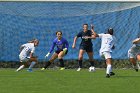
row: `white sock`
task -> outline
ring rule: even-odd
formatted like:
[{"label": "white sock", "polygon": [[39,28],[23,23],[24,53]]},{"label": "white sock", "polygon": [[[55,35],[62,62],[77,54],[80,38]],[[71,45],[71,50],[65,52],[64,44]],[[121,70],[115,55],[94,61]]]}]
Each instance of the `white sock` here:
[{"label": "white sock", "polygon": [[29,69],[33,69],[32,68],[36,63],[37,62],[32,62],[29,67]]},{"label": "white sock", "polygon": [[15,71],[19,71],[24,68],[24,65],[22,65]]},{"label": "white sock", "polygon": [[111,64],[107,65],[106,74],[110,74],[111,69],[111,65],[109,65]]}]

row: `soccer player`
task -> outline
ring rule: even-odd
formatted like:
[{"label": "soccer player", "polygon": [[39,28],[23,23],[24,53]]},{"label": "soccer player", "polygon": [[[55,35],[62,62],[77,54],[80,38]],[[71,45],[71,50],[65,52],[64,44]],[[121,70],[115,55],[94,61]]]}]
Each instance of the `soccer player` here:
[{"label": "soccer player", "polygon": [[49,61],[47,62],[46,62],[45,66],[40,70],[44,70],[50,65],[51,65],[52,62],[57,58],[58,58],[60,63],[60,68],[61,66],[60,70],[64,70],[65,68],[64,69],[64,64],[63,57],[67,54],[69,45],[67,40],[66,39],[62,37],[62,32],[61,31],[57,31],[56,34],[57,37],[53,40],[53,45],[52,45],[50,50],[46,55],[45,57],[48,57],[50,54],[50,52],[51,54],[54,49],[56,45],[57,47],[57,48],[54,53],[51,57]]},{"label": "soccer player", "polygon": [[[115,47],[115,45],[116,39],[114,35],[113,37],[113,29],[111,28],[109,28],[107,33],[103,33],[99,34],[96,33],[93,28],[95,27],[92,26],[93,31],[92,29],[92,31],[95,36],[101,38],[101,47],[99,52],[101,57],[104,57],[106,60],[107,69],[106,70],[106,77],[108,78],[113,75],[115,75],[114,71],[113,73],[112,70],[112,55],[111,57],[112,49],[116,48]],[[93,38],[95,38],[94,36]]]},{"label": "soccer player", "polygon": [[34,66],[37,62],[37,57],[36,57],[33,55],[35,51],[35,47],[38,46],[39,42],[40,41],[36,39],[32,39],[34,40],[28,42],[28,43],[21,45],[20,49],[20,53],[19,56],[20,62],[22,65],[16,70],[17,72],[24,68],[25,67],[25,63],[27,62],[31,62],[31,63],[27,71],[32,72],[33,65]]},{"label": "soccer player", "polygon": [[133,43],[132,47],[128,50],[128,56],[130,61],[133,65],[135,70],[136,70],[137,73],[138,71],[138,67],[136,63],[136,61],[140,61],[140,37],[138,38],[137,38],[131,42]]},{"label": "soccer player", "polygon": [[88,54],[90,64],[92,65],[90,66],[94,68],[93,53],[92,43],[90,37],[89,39],[84,37],[88,37],[93,35],[92,34],[91,30],[88,30],[88,24],[83,24],[83,30],[77,34],[74,38],[74,39],[73,43],[72,48],[75,48],[77,39],[78,38],[80,37],[82,40],[80,44],[79,50],[79,54],[78,58],[79,68],[76,70],[79,71],[82,69],[82,65],[83,55],[85,52]]}]

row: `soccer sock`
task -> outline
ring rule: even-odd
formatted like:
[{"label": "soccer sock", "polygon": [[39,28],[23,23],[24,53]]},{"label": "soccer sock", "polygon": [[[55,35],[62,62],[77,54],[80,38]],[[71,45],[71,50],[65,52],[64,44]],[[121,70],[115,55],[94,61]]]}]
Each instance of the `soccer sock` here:
[{"label": "soccer sock", "polygon": [[82,60],[79,60],[78,63],[79,63],[79,67],[82,68]]},{"label": "soccer sock", "polygon": [[106,74],[110,74],[111,69],[111,65],[109,65],[111,64],[107,65]]},{"label": "soccer sock", "polygon": [[51,62],[49,60],[45,65],[44,68],[46,69],[50,64],[51,66]]},{"label": "soccer sock", "polygon": [[91,66],[94,66],[94,61],[90,61]]},{"label": "soccer sock", "polygon": [[59,59],[60,65],[60,67],[64,67],[64,63],[63,59]]},{"label": "soccer sock", "polygon": [[24,68],[24,65],[22,65],[15,71],[19,71]]},{"label": "soccer sock", "polygon": [[31,68],[37,63],[35,62],[31,62],[30,67],[29,65],[29,69],[33,69]]}]

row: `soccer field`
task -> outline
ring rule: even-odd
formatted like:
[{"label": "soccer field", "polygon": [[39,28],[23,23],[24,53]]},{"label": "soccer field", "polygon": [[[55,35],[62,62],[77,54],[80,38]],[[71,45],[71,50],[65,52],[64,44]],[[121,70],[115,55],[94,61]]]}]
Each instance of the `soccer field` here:
[{"label": "soccer field", "polygon": [[80,72],[78,72],[74,69],[67,69],[63,71],[50,69],[51,70],[41,71],[39,69],[35,69],[34,72],[27,72],[26,69],[25,69],[20,72],[15,72],[15,69],[0,69],[0,93],[140,93],[140,72],[135,72],[135,71],[131,69],[123,70],[115,70],[113,71],[117,74],[116,75],[111,77],[112,78],[105,78],[105,69],[97,69],[96,72],[89,72],[87,71],[89,70],[85,69]]}]

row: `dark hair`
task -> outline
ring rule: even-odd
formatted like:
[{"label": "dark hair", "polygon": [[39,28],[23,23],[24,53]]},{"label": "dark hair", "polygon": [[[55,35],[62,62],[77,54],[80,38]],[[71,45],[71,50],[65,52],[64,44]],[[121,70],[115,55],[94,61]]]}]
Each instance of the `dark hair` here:
[{"label": "dark hair", "polygon": [[112,35],[113,35],[113,28],[109,28],[108,31],[109,34]]},{"label": "dark hair", "polygon": [[86,25],[88,26],[88,24],[83,24],[83,26]]},{"label": "dark hair", "polygon": [[57,31],[56,34],[56,36],[58,32],[60,32],[62,36],[62,31]]}]

